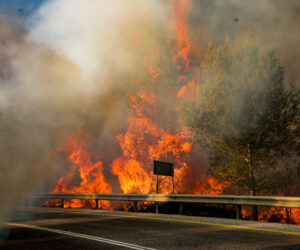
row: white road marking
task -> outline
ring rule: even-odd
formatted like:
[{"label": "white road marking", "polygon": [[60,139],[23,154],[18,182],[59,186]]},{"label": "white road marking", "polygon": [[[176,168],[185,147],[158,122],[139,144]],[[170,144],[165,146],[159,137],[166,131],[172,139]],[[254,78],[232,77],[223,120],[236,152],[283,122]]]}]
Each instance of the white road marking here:
[{"label": "white road marking", "polygon": [[133,244],[122,242],[94,236],[66,231],[55,229],[44,227],[40,227],[32,225],[27,224],[13,223],[4,223],[9,226],[10,226],[27,228],[51,232],[59,234],[72,236],[92,240],[109,244],[120,246],[132,249],[141,250],[156,250],[153,248],[149,248]]}]

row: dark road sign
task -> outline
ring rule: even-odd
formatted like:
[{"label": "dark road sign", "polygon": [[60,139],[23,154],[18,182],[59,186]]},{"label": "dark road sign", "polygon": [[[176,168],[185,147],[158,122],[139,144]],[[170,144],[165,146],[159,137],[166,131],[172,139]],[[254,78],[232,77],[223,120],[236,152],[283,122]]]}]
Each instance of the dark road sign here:
[{"label": "dark road sign", "polygon": [[154,161],[154,175],[160,175],[169,176],[173,177],[174,175],[174,165],[175,164],[166,162],[158,161]]}]

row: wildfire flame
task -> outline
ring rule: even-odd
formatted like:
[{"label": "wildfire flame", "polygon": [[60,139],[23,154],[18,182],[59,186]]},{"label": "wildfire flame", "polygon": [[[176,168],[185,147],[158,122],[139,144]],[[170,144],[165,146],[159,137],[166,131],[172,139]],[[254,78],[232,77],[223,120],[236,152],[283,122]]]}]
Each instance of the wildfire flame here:
[{"label": "wildfire flame", "polygon": [[[70,172],[64,177],[60,178],[52,192],[79,193],[111,193],[112,189],[109,183],[107,182],[103,173],[103,168],[101,160],[93,162],[90,154],[85,150],[88,146],[88,142],[86,136],[81,132],[71,135],[69,139],[65,142],[58,148],[57,147],[57,152],[65,155],[69,161],[73,163],[71,172]],[[76,173],[80,174],[80,185],[72,185],[68,188],[68,184],[73,178]],[[76,200],[70,200],[70,204],[66,204],[66,206],[77,207],[81,207],[82,205],[80,201]],[[104,205],[104,207],[110,203],[106,202]]]},{"label": "wildfire flame", "polygon": [[[189,180],[190,187],[186,188],[186,180],[194,167],[191,163],[191,156],[193,152],[193,140],[191,134],[185,127],[179,126],[177,120],[178,107],[177,103],[188,98],[197,98],[199,94],[200,70],[197,64],[192,59],[201,58],[201,52],[197,51],[191,42],[186,21],[186,13],[189,8],[187,0],[173,1],[173,14],[170,21],[174,24],[174,45],[169,55],[173,62],[174,82],[174,87],[167,96],[166,101],[157,94],[163,81],[163,77],[168,73],[157,63],[160,58],[160,48],[156,48],[150,56],[144,59],[144,65],[148,74],[148,79],[138,80],[136,83],[138,91],[134,93],[128,93],[130,112],[127,118],[128,130],[119,134],[115,137],[123,154],[112,160],[109,166],[111,174],[117,177],[120,189],[125,193],[155,193],[155,178],[153,174],[153,160],[160,160],[169,161],[175,163],[175,193],[184,193],[191,192],[195,194],[222,194],[224,189],[230,183],[222,184],[216,179],[206,175],[193,176],[193,180]],[[72,164],[71,171],[59,179],[52,192],[80,193],[110,193],[114,190],[105,176],[102,161],[89,152],[89,139],[82,130],[68,136],[66,140],[56,149],[57,153],[64,156]],[[260,211],[259,220],[270,221],[275,214],[278,222],[292,221],[299,224],[300,213],[298,209],[271,208]],[[159,193],[171,193],[170,177],[160,177]],[[64,206],[77,207],[83,206],[82,202],[75,200],[71,200]],[[244,218],[249,217],[252,213],[243,207],[242,212]],[[164,111],[167,116],[162,124],[159,113]],[[102,207],[111,208],[110,202],[103,202]],[[172,103],[168,107],[167,111],[163,110],[170,99]],[[132,39],[132,46],[137,47],[137,41]],[[74,178],[79,175],[79,181],[74,182]]]},{"label": "wildfire flame", "polygon": [[[171,19],[175,27],[175,46],[170,55],[173,60],[173,66],[177,72],[174,80],[177,84],[175,91],[170,91],[169,98],[173,102],[167,113],[167,123],[162,123],[159,118],[159,114],[167,102],[158,96],[157,91],[160,87],[162,77],[167,73],[155,63],[160,55],[160,48],[156,49],[149,58],[145,58],[144,63],[150,78],[136,83],[139,90],[135,93],[128,93],[129,102],[131,110],[127,120],[128,124],[127,131],[116,136],[117,141],[122,151],[122,156],[112,160],[110,165],[112,174],[117,176],[121,190],[125,193],[155,193],[155,178],[153,174],[153,160],[163,160],[175,163],[175,193],[183,193],[187,192],[184,181],[192,167],[190,163],[193,150],[193,141],[190,132],[184,127],[178,125],[177,110],[180,99],[198,95],[199,72],[197,68],[193,69],[193,78],[187,76],[192,64],[191,58],[196,55],[189,37],[185,14],[188,9],[188,4],[187,0],[173,1],[173,14]],[[64,155],[72,164],[72,170],[65,176],[60,178],[52,192],[86,192],[109,193],[113,191],[103,172],[103,166],[101,160],[94,161],[92,156],[88,151],[89,141],[82,131],[70,136],[68,140],[55,150]],[[212,177],[199,176],[198,182],[190,183],[195,194],[218,194],[223,192],[222,185]],[[171,193],[170,177],[160,177],[159,189],[161,193]],[[80,183],[72,185],[72,181],[78,172],[80,176]],[[74,207],[82,206],[81,202],[71,200],[69,206]],[[177,124],[171,127],[170,124]]]},{"label": "wildfire flame", "polygon": [[[259,221],[270,222],[283,223],[300,225],[300,209],[294,208],[290,208],[270,207],[271,208],[263,207],[259,207],[259,214],[258,219]],[[252,210],[251,207],[245,207],[241,209],[242,217],[247,219],[251,218],[251,214]]]}]

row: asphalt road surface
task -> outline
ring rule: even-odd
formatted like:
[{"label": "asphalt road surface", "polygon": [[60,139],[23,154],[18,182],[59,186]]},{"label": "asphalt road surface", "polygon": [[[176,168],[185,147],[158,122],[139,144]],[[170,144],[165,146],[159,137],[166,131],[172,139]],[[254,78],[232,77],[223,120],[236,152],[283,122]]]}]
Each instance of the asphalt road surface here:
[{"label": "asphalt road surface", "polygon": [[100,210],[43,208],[23,208],[16,211],[10,220],[1,224],[0,233],[0,249],[120,249],[244,249],[300,249],[300,226],[284,225],[273,223],[264,223],[214,218],[210,218],[174,215],[159,215],[144,213],[137,213],[115,212]]}]

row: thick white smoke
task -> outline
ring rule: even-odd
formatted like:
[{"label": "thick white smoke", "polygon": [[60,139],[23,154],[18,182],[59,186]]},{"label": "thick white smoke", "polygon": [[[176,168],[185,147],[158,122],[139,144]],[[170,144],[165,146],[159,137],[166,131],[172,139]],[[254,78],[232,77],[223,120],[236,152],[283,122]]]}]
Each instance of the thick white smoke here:
[{"label": "thick white smoke", "polygon": [[132,84],[132,77],[142,70],[144,57],[159,43],[159,33],[166,29],[168,8],[159,2],[137,1],[57,0],[49,0],[29,20],[29,27],[12,18],[1,17],[0,36],[0,142],[0,196],[0,221],[8,214],[17,198],[18,193],[36,190],[48,179],[63,174],[65,169],[55,155],[54,150],[60,133],[75,131],[83,127],[94,136],[95,140],[99,137],[103,141],[112,139],[118,130],[123,127],[127,110],[126,95]]},{"label": "thick white smoke", "polygon": [[[55,49],[60,54],[79,66],[84,76],[90,79],[99,74],[106,76],[111,77],[111,66],[117,72],[125,72],[132,70],[136,67],[135,61],[137,58],[132,53],[134,48],[139,50],[138,51],[151,49],[155,44],[159,30],[153,30],[152,34],[148,32],[159,27],[154,23],[159,23],[164,26],[167,22],[167,16],[166,9],[158,1],[137,1],[133,0],[127,1],[104,1],[92,0],[88,1],[82,0],[53,0],[46,3],[38,12],[33,19],[33,26],[30,32],[30,37],[34,40]],[[102,83],[97,83],[97,88]],[[91,86],[84,86],[85,89]],[[140,46],[136,48],[134,46]]]}]

